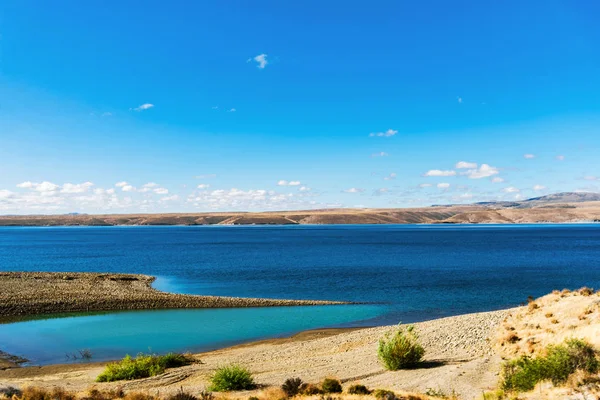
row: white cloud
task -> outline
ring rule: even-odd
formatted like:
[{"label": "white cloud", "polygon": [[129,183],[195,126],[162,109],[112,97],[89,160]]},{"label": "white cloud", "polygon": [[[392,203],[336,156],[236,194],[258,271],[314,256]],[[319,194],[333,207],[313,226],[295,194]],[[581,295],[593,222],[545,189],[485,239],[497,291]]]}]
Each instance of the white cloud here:
[{"label": "white cloud", "polygon": [[520,191],[521,190],[515,187],[507,187],[503,189],[503,192],[508,193],[519,193]]},{"label": "white cloud", "polygon": [[[16,185],[19,188],[32,189],[39,192],[53,192],[59,189],[60,186],[50,182],[46,181],[39,183],[35,183],[30,181],[26,181]],[[66,184],[69,185],[71,184]]]},{"label": "white cloud", "polygon": [[389,193],[389,189],[387,188],[379,188],[374,191],[373,195],[378,196],[388,193]]},{"label": "white cloud", "polygon": [[456,171],[452,170],[440,170],[434,169],[436,170],[430,170],[426,172],[423,176],[430,177],[445,177],[454,176],[456,175]]},{"label": "white cloud", "polygon": [[464,193],[460,195],[459,198],[464,199],[469,199],[473,198],[473,194],[471,193]]},{"label": "white cloud", "polygon": [[556,160],[560,161],[564,161],[565,157],[564,155],[557,155],[556,158]]},{"label": "white cloud", "polygon": [[457,97],[457,101],[459,104],[463,103],[463,101],[462,97]]},{"label": "white cloud", "polygon": [[145,103],[135,108],[132,109],[135,111],[142,111],[147,110],[154,107],[154,105],[150,103]]},{"label": "white cloud", "polygon": [[236,112],[237,111],[236,108],[232,108],[227,111],[229,112]]},{"label": "white cloud", "polygon": [[124,185],[126,186],[122,186],[122,188],[121,188],[123,192],[130,192],[135,191],[135,188],[133,186],[129,185]]},{"label": "white cloud", "polygon": [[103,117],[108,117],[114,115],[110,112],[104,112],[100,115]]},{"label": "white cloud", "polygon": [[267,59],[268,55],[263,53],[256,56],[251,59],[247,60],[249,61],[253,61],[252,60],[258,64],[257,67],[260,69],[264,69],[268,63],[269,63]]},{"label": "white cloud", "polygon": [[492,176],[498,174],[499,170],[495,167],[493,167],[487,164],[482,164],[479,168],[467,170],[467,171],[460,174],[468,176],[471,179],[479,179]]},{"label": "white cloud", "polygon": [[66,183],[62,186],[61,193],[83,193],[89,191],[90,188],[95,185],[93,183],[88,181],[80,184],[76,184]]},{"label": "white cloud", "polygon": [[419,188],[427,188],[433,186],[432,184],[428,183],[423,183],[419,185]]},{"label": "white cloud", "polygon": [[396,173],[390,173],[390,174],[382,179],[387,180],[392,180],[396,179],[397,175]]},{"label": "white cloud", "polygon": [[199,189],[203,189],[201,190],[209,188],[211,186],[208,184],[200,184],[196,187]]},{"label": "white cloud", "polygon": [[106,193],[111,195],[115,194],[115,189],[113,188],[109,188],[111,189],[107,189],[106,192]]},{"label": "white cloud", "polygon": [[311,191],[311,188],[305,186],[301,186],[298,190],[298,191],[303,192]]},{"label": "white cloud", "polygon": [[599,180],[599,178],[595,176],[586,176],[582,179],[590,181],[595,181]]},{"label": "white cloud", "polygon": [[395,135],[399,132],[397,130],[389,129],[383,132],[376,132],[370,133],[369,137],[390,137]]},{"label": "white cloud", "polygon": [[160,186],[156,183],[154,182],[151,182],[144,184],[141,189],[138,190],[139,192],[144,193],[151,191],[152,189],[157,187]]},{"label": "white cloud", "polygon": [[538,191],[546,189],[546,187],[542,185],[541,185],[538,184],[533,187],[533,190]]},{"label": "white cloud", "polygon": [[501,183],[505,181],[503,178],[499,177],[495,177],[491,179],[491,182],[494,183]]},{"label": "white cloud", "polygon": [[302,182],[298,181],[293,181],[281,180],[276,184],[279,186],[300,186]]},{"label": "white cloud", "polygon": [[535,155],[533,154],[524,154],[523,158],[524,157],[526,159],[531,159],[535,158]]},{"label": "white cloud", "polygon": [[364,189],[360,188],[355,188],[354,187],[347,189],[343,190],[343,192],[348,193],[360,193],[364,192]]},{"label": "white cloud", "polygon": [[114,185],[117,187],[123,187],[129,185],[128,182],[124,181],[120,181],[122,182],[118,182]]},{"label": "white cloud", "polygon": [[156,188],[152,191],[154,191],[154,193],[161,195],[165,195],[169,193],[168,189],[164,188]]},{"label": "white cloud", "polygon": [[370,156],[373,157],[381,157],[388,156],[389,154],[385,152],[377,152],[379,153],[374,153]]},{"label": "white cloud", "polygon": [[12,192],[8,190],[0,190],[0,199],[7,199],[15,196],[15,193]]},{"label": "white cloud", "polygon": [[475,169],[479,166],[478,165],[477,163],[468,162],[464,161],[460,161],[456,163],[455,168],[460,169]]},{"label": "white cloud", "polygon": [[446,189],[450,187],[450,184],[448,183],[438,183],[437,186],[437,188],[444,189]]},{"label": "white cloud", "polygon": [[170,196],[163,197],[159,200],[162,202],[175,201],[179,200],[179,196],[177,195],[174,195]]}]

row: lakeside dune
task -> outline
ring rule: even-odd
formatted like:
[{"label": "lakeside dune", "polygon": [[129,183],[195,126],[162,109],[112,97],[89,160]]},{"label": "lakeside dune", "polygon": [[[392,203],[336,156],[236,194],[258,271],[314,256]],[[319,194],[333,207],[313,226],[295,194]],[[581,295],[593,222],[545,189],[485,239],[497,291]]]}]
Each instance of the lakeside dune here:
[{"label": "lakeside dune", "polygon": [[0,272],[0,321],[16,317],[72,312],[185,308],[227,308],[320,305],[348,304],[341,302],[310,300],[295,300],[189,295],[162,292],[150,287],[155,277],[144,275],[132,274],[49,272]]},{"label": "lakeside dune", "polygon": [[[210,375],[217,367],[234,362],[248,367],[253,373],[257,382],[265,387],[278,387],[288,377],[301,377],[304,381],[316,383],[327,377],[335,377],[341,380],[345,388],[354,383],[364,384],[371,388],[389,389],[394,391],[424,393],[430,388],[448,394],[454,392],[462,399],[481,398],[483,392],[497,388],[503,360],[526,354],[533,355],[543,352],[544,345],[561,343],[565,338],[574,337],[586,339],[595,346],[600,346],[600,294],[583,291],[555,292],[536,300],[535,305],[497,311],[463,315],[433,320],[415,324],[425,351],[425,362],[418,368],[410,370],[386,371],[377,359],[377,342],[384,334],[396,328],[389,326],[351,330],[321,330],[305,332],[290,338],[268,340],[196,355],[202,363],[169,370],[162,375],[133,381],[95,384],[94,379],[103,369],[105,363],[58,365],[41,367],[12,368],[0,372],[0,381],[6,385],[23,386],[30,384],[48,388],[59,386],[75,391],[84,391],[92,387],[99,389],[121,388],[125,390],[165,395],[182,389],[195,394],[206,389]],[[596,388],[574,384],[554,389],[549,382],[543,382],[534,392],[519,395],[519,398],[572,399],[587,398],[598,393]],[[239,392],[239,398],[246,398],[261,392]]]}]

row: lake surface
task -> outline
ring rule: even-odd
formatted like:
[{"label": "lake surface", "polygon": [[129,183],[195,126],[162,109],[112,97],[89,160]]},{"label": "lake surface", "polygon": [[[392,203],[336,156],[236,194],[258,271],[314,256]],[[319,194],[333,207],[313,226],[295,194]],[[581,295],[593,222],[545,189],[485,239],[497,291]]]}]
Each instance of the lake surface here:
[{"label": "lake surface", "polygon": [[339,300],[373,303],[374,305],[230,310],[172,310],[116,313],[22,322],[0,326],[0,349],[29,358],[36,363],[65,362],[65,354],[89,347],[96,359],[107,359],[141,351],[205,350],[245,341],[291,333],[306,329],[333,326],[362,326],[416,321],[471,312],[499,309],[520,304],[530,295],[539,296],[558,288],[600,287],[600,225],[411,225],[204,227],[76,227],[54,228],[0,228],[0,271],[78,271],[140,273],[158,276],[155,287],[174,292],[231,296]]}]

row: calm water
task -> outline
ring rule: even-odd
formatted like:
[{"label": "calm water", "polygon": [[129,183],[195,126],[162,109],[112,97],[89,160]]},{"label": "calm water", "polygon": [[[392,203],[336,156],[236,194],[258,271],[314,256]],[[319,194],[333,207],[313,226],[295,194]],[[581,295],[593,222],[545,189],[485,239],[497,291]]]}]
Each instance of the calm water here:
[{"label": "calm water", "polygon": [[126,352],[201,349],[324,326],[390,324],[400,321],[409,322],[469,312],[497,309],[522,303],[529,295],[540,296],[554,289],[600,286],[600,225],[474,226],[377,226],[211,227],[104,227],[82,228],[0,228],[0,270],[84,271],[141,273],[159,276],[156,288],[185,293],[235,296],[345,300],[378,303],[370,306],[231,310],[187,310],[117,313],[73,318],[33,321],[0,326],[0,349],[27,356],[40,363],[63,361],[65,353],[92,347],[98,359],[119,356]]}]

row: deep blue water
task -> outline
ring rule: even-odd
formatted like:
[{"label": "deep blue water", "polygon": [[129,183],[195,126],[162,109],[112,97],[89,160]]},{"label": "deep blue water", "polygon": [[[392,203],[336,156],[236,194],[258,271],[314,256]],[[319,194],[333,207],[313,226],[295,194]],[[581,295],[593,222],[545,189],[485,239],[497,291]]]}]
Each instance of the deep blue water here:
[{"label": "deep blue water", "polygon": [[[585,286],[600,287],[600,225],[469,225],[413,225],[337,226],[180,227],[0,228],[0,270],[81,271],[141,273],[159,276],[155,286],[160,289],[186,293],[254,297],[344,300],[382,304],[368,309],[338,307],[325,318],[309,318],[310,310],[302,318],[310,323],[289,323],[281,316],[281,325],[264,329],[264,335],[260,335],[260,318],[252,318],[253,311],[243,317],[230,314],[233,324],[240,317],[240,333],[249,329],[253,319],[257,325],[252,337],[227,338],[228,343],[329,325],[366,325],[410,322],[463,313],[503,308],[524,302],[529,295],[540,296],[552,290]],[[31,321],[23,330],[34,333],[39,325],[61,324],[55,322]],[[178,311],[179,320],[193,318],[193,311]],[[168,314],[150,313],[145,318],[165,319]],[[0,326],[0,349],[4,350],[2,333],[6,326]],[[212,340],[199,340],[205,347]],[[213,310],[220,315],[226,315],[227,311]],[[285,309],[280,316],[293,315]]]}]

